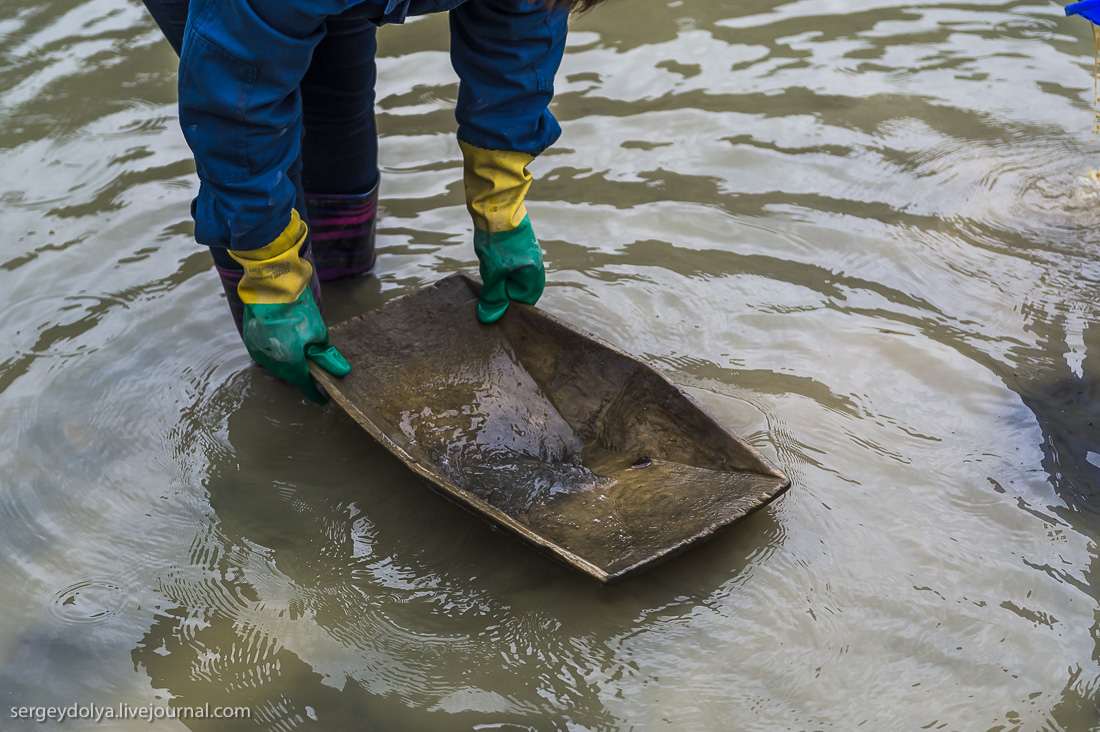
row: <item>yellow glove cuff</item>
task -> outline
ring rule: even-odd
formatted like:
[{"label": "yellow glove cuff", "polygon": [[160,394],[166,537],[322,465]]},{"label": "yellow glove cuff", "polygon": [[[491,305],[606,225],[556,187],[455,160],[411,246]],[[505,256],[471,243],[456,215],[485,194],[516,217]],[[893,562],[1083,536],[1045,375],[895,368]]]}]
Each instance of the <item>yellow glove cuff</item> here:
[{"label": "yellow glove cuff", "polygon": [[486,150],[458,141],[464,157],[464,178],[467,206],[476,227],[487,232],[511,231],[519,226],[527,215],[524,200],[533,179],[526,166],[534,160],[533,156],[524,153]]},{"label": "yellow glove cuff", "polygon": [[244,267],[244,274],[237,288],[242,301],[247,305],[266,304],[287,304],[295,302],[309,285],[313,271],[311,264],[299,256],[301,247],[305,242],[308,229],[296,210],[292,209],[291,220],[285,230],[272,242],[256,250],[240,251],[229,251],[230,256]]}]

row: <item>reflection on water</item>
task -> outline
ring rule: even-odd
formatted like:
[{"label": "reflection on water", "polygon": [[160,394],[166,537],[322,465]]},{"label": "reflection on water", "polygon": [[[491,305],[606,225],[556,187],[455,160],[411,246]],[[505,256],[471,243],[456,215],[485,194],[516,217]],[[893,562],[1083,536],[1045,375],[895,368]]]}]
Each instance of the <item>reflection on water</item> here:
[{"label": "reflection on water", "polygon": [[[1092,44],[1087,23],[1061,18],[1058,5],[1019,3],[676,0],[636,14],[617,2],[575,22],[554,108],[566,133],[537,163],[530,209],[545,245],[550,283],[543,307],[658,365],[793,477],[792,491],[730,532],[644,576],[608,590],[555,565],[434,495],[334,408],[318,409],[247,365],[207,256],[190,241],[194,169],[174,119],[174,57],[138,3],[101,0],[36,0],[0,10],[0,207],[9,231],[0,250],[0,421],[0,580],[7,589],[0,621],[0,690],[7,705],[98,703],[250,704],[261,728],[624,729],[1091,729],[1100,714],[1100,619],[1097,399],[1100,190],[1088,174],[1100,151],[1090,140]],[[328,316],[346,319],[475,263],[462,198],[445,18],[427,18],[381,33],[379,108],[384,177],[379,276],[326,289]]]}]

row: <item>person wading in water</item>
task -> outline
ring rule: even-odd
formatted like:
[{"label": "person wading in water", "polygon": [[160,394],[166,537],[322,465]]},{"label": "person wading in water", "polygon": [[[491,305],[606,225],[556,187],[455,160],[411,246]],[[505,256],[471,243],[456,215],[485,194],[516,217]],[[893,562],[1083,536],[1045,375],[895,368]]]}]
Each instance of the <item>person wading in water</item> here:
[{"label": "person wading in water", "polygon": [[373,267],[379,175],[374,107],[376,27],[430,13],[450,11],[451,61],[461,81],[456,109],[467,205],[475,226],[474,244],[484,285],[476,316],[485,324],[499,320],[512,300],[534,304],[546,284],[541,251],[523,202],[533,179],[526,166],[559,137],[561,130],[548,108],[565,45],[569,12],[588,10],[602,0],[143,0],[179,56],[179,120],[194,156],[201,189],[192,204],[196,241],[210,247],[241,336],[251,357],[278,377],[291,381],[315,402],[327,401],[307,371],[310,360],[335,376],[347,375],[350,365],[331,344],[321,312],[319,281],[365,273]]}]

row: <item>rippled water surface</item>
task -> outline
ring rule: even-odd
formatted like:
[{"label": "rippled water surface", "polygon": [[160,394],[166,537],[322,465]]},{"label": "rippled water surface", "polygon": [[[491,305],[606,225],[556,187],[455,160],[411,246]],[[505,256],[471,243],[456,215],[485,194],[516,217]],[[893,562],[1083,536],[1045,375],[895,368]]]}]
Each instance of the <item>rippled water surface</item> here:
[{"label": "rippled water surface", "polygon": [[[1100,484],[1100,250],[1099,142],[1091,141],[1093,79],[1091,30],[1052,3],[859,0],[613,2],[575,21],[554,107],[566,133],[538,162],[529,208],[545,246],[550,281],[542,307],[656,364],[791,475],[792,490],[733,530],[641,577],[608,589],[556,565],[438,497],[334,407],[316,408],[251,366],[231,324],[209,256],[192,242],[188,207],[198,185],[175,115],[175,58],[142,8],[131,0],[29,0],[0,7],[0,341],[0,728],[11,728],[10,706],[46,704],[235,704],[253,709],[245,729],[1089,730],[1100,726]],[[343,320],[474,264],[452,113],[458,86],[448,63],[446,18],[432,17],[381,32],[379,116],[384,176],[377,276],[325,288],[329,319]],[[188,722],[190,729],[236,729],[235,725]]]}]

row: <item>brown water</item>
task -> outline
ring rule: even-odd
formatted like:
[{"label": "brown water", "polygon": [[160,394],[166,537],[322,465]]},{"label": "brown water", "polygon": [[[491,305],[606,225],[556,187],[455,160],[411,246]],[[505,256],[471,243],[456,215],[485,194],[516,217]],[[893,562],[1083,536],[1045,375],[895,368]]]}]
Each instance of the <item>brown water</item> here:
[{"label": "brown water", "polygon": [[[0,487],[0,729],[41,729],[9,720],[12,705],[235,703],[254,710],[246,729],[793,729],[1095,730],[1100,682],[1100,434],[1100,305],[1100,189],[1088,173],[1100,152],[1090,141],[1093,51],[1088,24],[1049,3],[676,0],[665,5],[614,3],[576,22],[554,106],[566,134],[539,162],[529,209],[546,247],[549,283],[542,307],[657,365],[792,476],[791,491],[714,542],[611,589],[558,566],[434,495],[334,407],[319,409],[251,367],[230,323],[209,258],[192,243],[188,206],[197,184],[174,110],[174,57],[138,4],[113,0],[33,0],[0,9],[0,207],[8,233],[0,247]],[[448,63],[446,19],[432,17],[381,33],[379,106],[384,177],[378,277],[326,288],[329,317],[346,319],[474,263],[452,113],[457,87]]]}]

